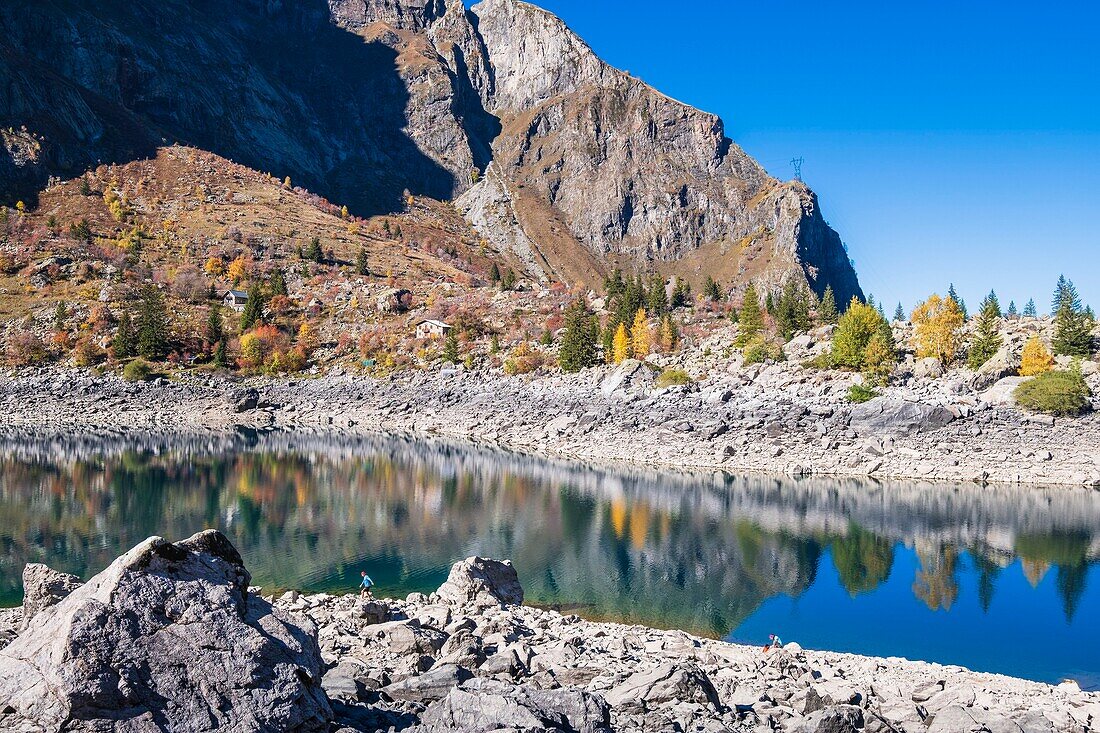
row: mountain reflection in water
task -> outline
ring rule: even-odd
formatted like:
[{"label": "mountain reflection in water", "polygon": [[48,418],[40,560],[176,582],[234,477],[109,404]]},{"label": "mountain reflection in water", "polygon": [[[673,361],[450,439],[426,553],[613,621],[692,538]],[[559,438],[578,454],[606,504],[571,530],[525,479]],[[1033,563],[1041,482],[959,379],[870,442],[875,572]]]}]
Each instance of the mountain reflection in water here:
[{"label": "mountain reflection in water", "polygon": [[356,587],[359,569],[368,568],[383,595],[434,590],[454,560],[474,554],[513,559],[530,601],[597,618],[676,628],[758,644],[772,631],[813,647],[934,660],[1051,681],[1070,675],[1091,686],[1100,676],[1100,579],[1100,493],[1088,490],[961,486],[659,472],[630,467],[610,468],[532,458],[495,450],[394,438],[345,440],[242,433],[183,440],[100,437],[47,442],[8,441],[0,454],[0,605],[19,604],[22,565],[33,560],[87,578],[147,535],[181,538],[206,527],[220,527],[242,551],[257,585],[339,593]]}]

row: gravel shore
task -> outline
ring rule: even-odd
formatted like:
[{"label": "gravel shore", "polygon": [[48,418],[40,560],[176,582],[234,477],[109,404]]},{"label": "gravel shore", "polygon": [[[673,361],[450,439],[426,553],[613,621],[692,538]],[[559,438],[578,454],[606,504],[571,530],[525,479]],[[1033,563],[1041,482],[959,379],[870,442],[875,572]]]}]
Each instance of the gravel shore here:
[{"label": "gravel shore", "polygon": [[961,482],[1100,486],[1100,417],[1095,412],[1071,419],[1028,414],[1006,403],[996,388],[980,392],[949,378],[912,381],[862,405],[851,405],[845,395],[854,377],[833,372],[809,372],[789,362],[713,374],[704,381],[663,389],[654,388],[653,372],[636,361],[597,369],[574,375],[514,377],[447,369],[376,378],[359,375],[330,375],[313,378],[234,381],[219,377],[187,376],[136,383],[84,371],[57,369],[28,371],[0,376],[0,434],[13,441],[86,433],[120,435],[150,432],[213,433],[244,427],[315,434],[356,435],[382,432],[448,437],[545,456],[782,475],[857,476]]}]

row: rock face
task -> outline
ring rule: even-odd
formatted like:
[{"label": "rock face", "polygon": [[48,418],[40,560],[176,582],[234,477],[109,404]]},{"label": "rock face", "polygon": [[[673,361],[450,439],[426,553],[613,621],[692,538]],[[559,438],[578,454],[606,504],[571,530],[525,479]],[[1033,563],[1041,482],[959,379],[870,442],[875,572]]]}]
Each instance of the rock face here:
[{"label": "rock face", "polygon": [[944,427],[954,419],[954,415],[946,408],[887,397],[879,397],[852,408],[850,424],[856,431],[865,434],[881,433],[905,435],[932,431]]},{"label": "rock face", "polygon": [[23,618],[23,627],[28,626],[31,620],[42,611],[58,603],[83,584],[78,577],[53,570],[41,563],[29,563],[24,569],[22,580],[24,589]]},{"label": "rock face", "polygon": [[447,580],[437,591],[438,596],[445,601],[462,604],[472,604],[477,606],[500,605],[522,605],[524,595],[516,572],[510,561],[499,561],[473,557],[452,566]]},{"label": "rock face", "polygon": [[[222,534],[208,530],[176,544],[155,537],[144,541],[55,605],[38,609],[21,635],[0,652],[0,729],[55,731],[149,730],[153,729],[199,731],[326,730],[332,712],[320,684],[322,665],[314,629],[297,624],[287,613],[248,593],[249,575],[235,549]],[[42,583],[33,592],[41,597]]]},{"label": "rock face", "polygon": [[671,99],[604,62],[556,16],[519,0],[485,0],[472,8],[436,0],[317,0],[289,3],[249,0],[210,12],[183,0],[149,4],[109,1],[70,10],[25,0],[0,5],[0,117],[0,198],[32,198],[51,175],[75,176],[98,161],[120,162],[148,156],[164,140],[190,143],[260,170],[274,170],[359,214],[394,211],[404,206],[404,192],[452,199],[497,249],[514,255],[530,277],[593,284],[615,264],[626,262],[699,281],[708,274],[739,287],[751,279],[772,290],[793,276],[821,292],[831,284],[839,303],[862,293],[840,238],[824,221],[816,196],[802,182],[778,182],[725,135],[721,119]]}]

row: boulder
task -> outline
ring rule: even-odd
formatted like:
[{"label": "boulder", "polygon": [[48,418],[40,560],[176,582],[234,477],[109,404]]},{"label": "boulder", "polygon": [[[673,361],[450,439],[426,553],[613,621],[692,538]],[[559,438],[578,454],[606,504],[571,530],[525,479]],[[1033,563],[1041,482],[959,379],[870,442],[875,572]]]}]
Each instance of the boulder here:
[{"label": "boulder", "polygon": [[299,621],[248,592],[250,577],[235,547],[219,532],[208,531],[174,544],[156,536],[144,541],[59,602],[38,612],[15,641],[0,651],[0,728],[66,732],[162,730],[191,731],[238,730],[326,731],[333,713],[321,685],[322,662],[313,623]]},{"label": "boulder", "polygon": [[990,378],[992,383],[1000,379],[1017,374],[1021,364],[1020,350],[1009,344],[1005,344],[987,361],[978,369],[978,374]]},{"label": "boulder", "polygon": [[812,713],[807,716],[791,729],[792,733],[857,733],[864,728],[863,712],[859,707],[850,705],[835,705]]},{"label": "boulder", "polygon": [[423,703],[435,702],[447,696],[451,690],[473,677],[472,673],[466,668],[453,664],[438,664],[422,675],[409,677],[384,687],[383,691],[390,697],[397,700],[415,701]]},{"label": "boulder", "polygon": [[600,388],[601,392],[605,397],[609,397],[619,392],[623,392],[633,389],[648,389],[654,382],[652,371],[641,361],[633,359],[627,359],[617,366],[615,370],[602,381]]},{"label": "boulder", "polygon": [[501,730],[552,730],[564,733],[600,733],[611,730],[609,707],[600,697],[580,690],[544,690],[480,680],[451,690],[444,699],[429,705],[421,717],[421,725],[410,730],[416,733],[441,733],[455,731],[466,733],[478,733]]},{"label": "boulder", "polygon": [[524,595],[515,570],[510,561],[499,561],[475,557],[471,557],[452,566],[447,581],[438,589],[437,594],[441,600],[451,603],[481,607],[499,605],[522,605]]},{"label": "boulder", "polygon": [[913,375],[919,378],[932,379],[940,378],[943,374],[943,366],[940,360],[933,357],[926,357],[916,361],[913,367]]},{"label": "boulder", "polygon": [[1012,376],[1000,379],[991,387],[981,394],[981,399],[986,402],[995,405],[1011,406],[1016,404],[1015,395],[1015,391],[1018,386],[1033,377]]},{"label": "boulder", "polygon": [[636,672],[606,694],[607,702],[616,707],[634,702],[642,702],[650,707],[672,702],[692,702],[716,710],[720,708],[719,697],[707,675],[694,663],[662,664],[652,669]]},{"label": "boulder", "polygon": [[850,427],[863,435],[874,434],[910,434],[928,432],[942,428],[954,420],[955,415],[946,408],[892,398],[883,396],[853,407],[850,418]]},{"label": "boulder", "polygon": [[248,412],[257,408],[259,403],[259,391],[253,388],[247,388],[245,389],[235,390],[230,396],[229,400],[234,411],[238,413]]},{"label": "boulder", "polygon": [[24,592],[22,628],[26,628],[32,619],[48,607],[54,606],[82,585],[82,581],[76,576],[54,570],[43,564],[37,563],[30,563],[25,566],[22,577]]}]

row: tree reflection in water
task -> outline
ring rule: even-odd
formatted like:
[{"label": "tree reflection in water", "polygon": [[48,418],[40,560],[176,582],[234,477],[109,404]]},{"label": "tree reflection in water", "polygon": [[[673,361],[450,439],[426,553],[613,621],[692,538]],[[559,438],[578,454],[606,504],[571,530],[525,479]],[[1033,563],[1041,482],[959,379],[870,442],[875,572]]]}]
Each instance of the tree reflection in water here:
[{"label": "tree reflection in water", "polygon": [[890,579],[898,552],[914,552],[920,564],[912,579],[912,594],[934,611],[951,612],[959,597],[959,576],[974,575],[981,608],[989,612],[1005,568],[1018,559],[1034,585],[1053,568],[1064,614],[1071,621],[1087,593],[1088,569],[1097,559],[1100,495],[1087,491],[933,486],[909,483],[873,484],[831,479],[782,479],[599,468],[439,443],[380,438],[345,442],[270,434],[136,445],[118,439],[14,446],[0,457],[0,605],[19,604],[21,566],[31,560],[86,577],[147,536],[183,537],[205,527],[221,527],[241,549],[257,582],[269,588],[344,591],[355,588],[358,568],[368,565],[382,592],[427,591],[440,584],[453,560],[474,553],[514,559],[532,602],[579,610],[586,615],[725,635],[777,594],[798,597],[819,580],[819,560],[828,553],[842,589],[854,600],[873,592]]}]

